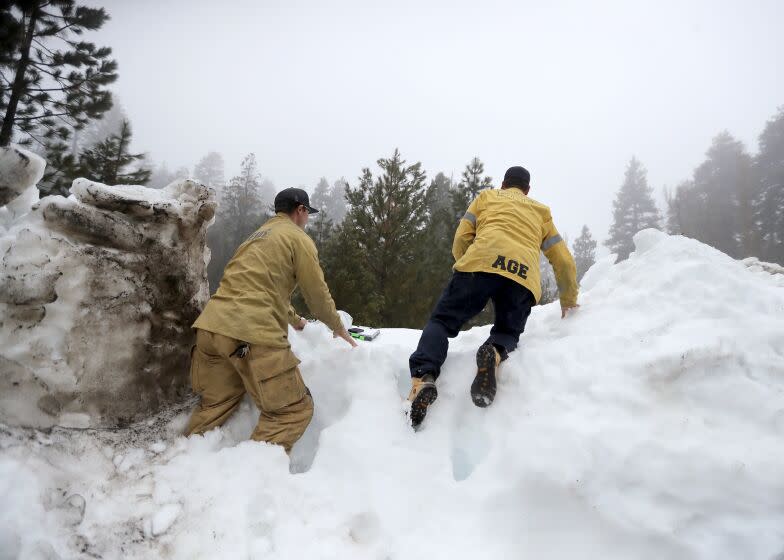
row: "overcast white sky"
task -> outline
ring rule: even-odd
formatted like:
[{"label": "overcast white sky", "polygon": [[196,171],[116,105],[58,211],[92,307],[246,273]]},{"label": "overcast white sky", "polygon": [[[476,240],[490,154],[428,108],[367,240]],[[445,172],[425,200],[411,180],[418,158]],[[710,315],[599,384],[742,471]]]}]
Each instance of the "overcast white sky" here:
[{"label": "overcast white sky", "polygon": [[105,6],[113,19],[100,31],[85,38],[112,47],[120,69],[116,88],[134,126],[135,148],[172,167],[192,166],[209,150],[222,152],[230,175],[236,173],[242,156],[255,151],[263,174],[279,186],[314,186],[319,177],[356,179],[362,169],[399,147],[407,161],[421,161],[431,178],[440,170],[457,176],[475,154],[485,162],[487,173],[499,181],[508,165],[523,165],[532,172],[532,196],[552,207],[557,226],[573,240],[584,222],[604,241],[611,219],[611,203],[629,159],[634,154],[647,166],[649,182],[658,191],[688,178],[717,133],[725,128],[755,151],[757,136],[784,100],[784,1],[752,1],[468,1],[116,0],[94,0],[92,4]]}]

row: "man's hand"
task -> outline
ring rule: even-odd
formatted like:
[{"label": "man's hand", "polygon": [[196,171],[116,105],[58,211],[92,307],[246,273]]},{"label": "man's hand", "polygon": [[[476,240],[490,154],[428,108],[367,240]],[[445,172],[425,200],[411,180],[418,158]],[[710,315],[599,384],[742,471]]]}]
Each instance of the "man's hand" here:
[{"label": "man's hand", "polygon": [[333,338],[338,338],[339,337],[343,339],[353,347],[357,347],[357,343],[350,335],[344,327],[343,328],[333,331]]},{"label": "man's hand", "polygon": [[566,317],[569,310],[578,308],[581,306],[577,304],[570,306],[564,306],[562,303],[561,307],[562,313],[561,318],[562,316],[562,319]]},{"label": "man's hand", "polygon": [[298,331],[302,331],[304,329],[307,324],[307,320],[304,318],[300,318],[300,321],[295,325],[293,325],[293,328]]}]

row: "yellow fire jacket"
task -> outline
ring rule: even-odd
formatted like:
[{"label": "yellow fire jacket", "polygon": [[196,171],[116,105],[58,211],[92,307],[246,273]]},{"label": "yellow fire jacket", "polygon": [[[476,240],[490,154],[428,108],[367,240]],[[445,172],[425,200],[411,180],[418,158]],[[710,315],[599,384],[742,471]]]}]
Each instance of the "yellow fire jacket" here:
[{"label": "yellow fire jacket", "polygon": [[529,197],[518,188],[501,190],[490,189],[482,191],[469,207],[456,232],[453,244],[454,270],[465,272],[485,272],[498,274],[513,280],[530,290],[538,302],[541,296],[541,275],[539,267],[539,255],[541,250],[553,266],[559,291],[561,305],[572,306],[576,304],[578,293],[575,262],[567,246],[555,228],[549,208]]},{"label": "yellow fire jacket", "polygon": [[311,312],[332,330],[343,328],[320,266],[316,247],[310,237],[284,214],[279,214],[266,222],[240,246],[226,267],[218,289],[192,327],[220,334],[250,343],[274,347],[289,347],[287,324],[296,325],[300,320],[290,303],[291,294],[298,285]]}]

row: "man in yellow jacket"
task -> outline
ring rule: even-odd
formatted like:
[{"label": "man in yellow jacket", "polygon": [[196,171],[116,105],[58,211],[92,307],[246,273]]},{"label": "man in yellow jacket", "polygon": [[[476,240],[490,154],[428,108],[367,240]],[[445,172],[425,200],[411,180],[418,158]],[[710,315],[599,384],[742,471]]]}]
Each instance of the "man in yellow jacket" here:
[{"label": "man in yellow jacket", "polygon": [[410,419],[415,428],[423,421],[428,407],[437,397],[435,382],[447,355],[448,339],[456,336],[463,325],[483,310],[489,299],[494,303],[495,319],[489,338],[477,351],[477,373],[471,387],[471,396],[475,406],[486,407],[492,403],[496,393],[496,372],[499,365],[516,347],[530,312],[541,296],[539,257],[541,250],[553,266],[559,289],[562,319],[570,308],[577,307],[578,290],[575,264],[566,244],[555,228],[549,208],[527,196],[530,189],[530,174],[525,168],[517,166],[507,170],[500,190],[485,190],[472,202],[458,226],[453,243],[454,273],[421,336],[417,349],[410,357],[409,364],[412,378]]},{"label": "man in yellow jacket", "polygon": [[313,415],[313,401],[298,368],[299,361],[291,350],[288,338],[288,325],[302,331],[307,321],[296,314],[290,302],[291,294],[298,285],[311,312],[339,337],[356,346],[340,319],[321,270],[315,245],[304,231],[309,215],[318,211],[310,207],[307,193],[301,189],[289,188],[278,193],[274,202],[277,215],[266,222],[240,246],[226,267],[220,285],[193,326],[197,329],[196,344],[192,352],[191,377],[193,389],[201,398],[188,423],[186,435],[199,434],[223,424],[238,407],[246,392],[250,394],[260,411],[260,417],[251,439],[282,445],[287,452],[305,431]]}]

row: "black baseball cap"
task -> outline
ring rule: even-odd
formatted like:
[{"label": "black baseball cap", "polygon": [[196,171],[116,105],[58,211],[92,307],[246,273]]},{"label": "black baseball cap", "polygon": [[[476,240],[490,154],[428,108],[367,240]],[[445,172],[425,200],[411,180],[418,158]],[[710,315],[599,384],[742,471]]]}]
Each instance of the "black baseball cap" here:
[{"label": "black baseball cap", "polygon": [[504,182],[509,186],[517,186],[527,188],[530,186],[530,172],[521,166],[513,166],[507,170],[504,176]]},{"label": "black baseball cap", "polygon": [[318,210],[309,205],[309,196],[305,190],[291,187],[284,189],[277,194],[274,200],[275,211],[291,211],[299,205],[304,205],[310,214],[318,213]]}]

